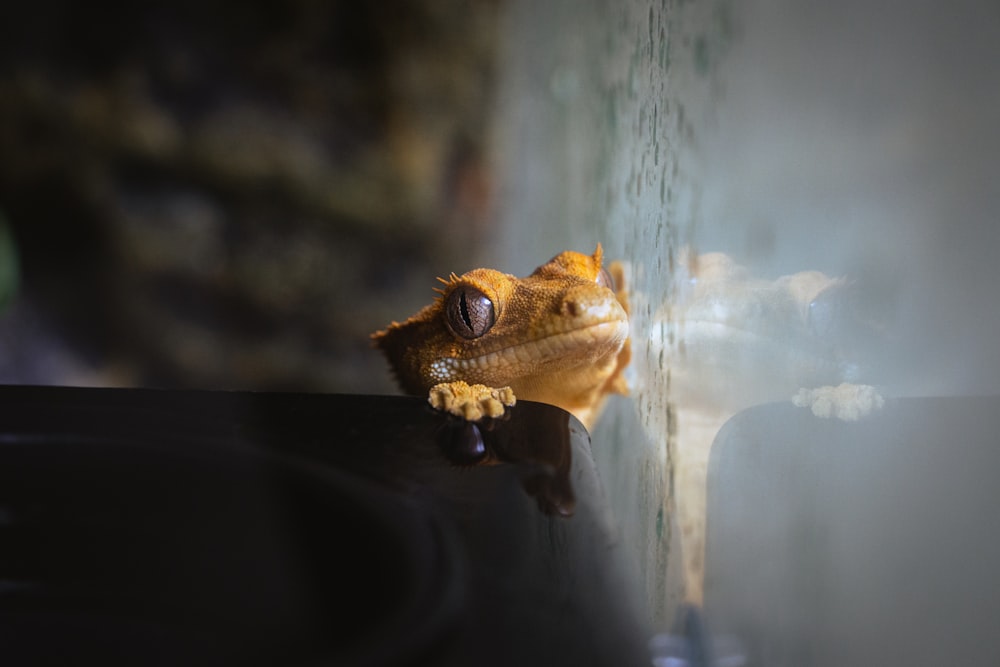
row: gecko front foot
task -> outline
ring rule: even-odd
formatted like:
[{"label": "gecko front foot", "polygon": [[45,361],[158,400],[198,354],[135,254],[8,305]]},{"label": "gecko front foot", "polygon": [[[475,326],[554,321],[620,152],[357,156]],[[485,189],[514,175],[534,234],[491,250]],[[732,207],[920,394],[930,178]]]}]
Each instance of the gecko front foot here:
[{"label": "gecko front foot", "polygon": [[495,418],[503,416],[506,408],[514,405],[516,401],[513,391],[510,387],[495,388],[480,384],[470,385],[462,380],[434,385],[430,390],[428,400],[433,408],[444,411],[469,421],[477,421],[485,417]]}]

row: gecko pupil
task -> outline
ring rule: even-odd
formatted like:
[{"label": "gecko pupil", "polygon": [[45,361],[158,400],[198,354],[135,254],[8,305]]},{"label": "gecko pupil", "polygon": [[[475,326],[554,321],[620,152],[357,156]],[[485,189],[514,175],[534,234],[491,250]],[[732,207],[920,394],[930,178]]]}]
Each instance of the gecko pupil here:
[{"label": "gecko pupil", "polygon": [[477,338],[485,334],[493,325],[495,321],[495,314],[493,302],[480,290],[472,286],[464,285],[457,288],[449,295],[446,310],[446,321],[453,332],[464,338],[469,339]]},{"label": "gecko pupil", "polygon": [[460,307],[461,315],[463,320],[470,330],[473,329],[473,324],[470,317],[467,297],[465,293],[463,292],[460,298]]}]

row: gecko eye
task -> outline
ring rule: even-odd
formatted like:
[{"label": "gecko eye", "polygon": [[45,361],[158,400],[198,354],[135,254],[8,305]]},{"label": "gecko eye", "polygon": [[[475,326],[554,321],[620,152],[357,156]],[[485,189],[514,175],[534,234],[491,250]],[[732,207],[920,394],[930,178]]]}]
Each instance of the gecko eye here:
[{"label": "gecko eye", "polygon": [[446,306],[446,322],[453,332],[466,339],[473,339],[484,335],[493,325],[495,321],[495,311],[493,303],[483,292],[476,288],[468,285],[460,285],[449,294]]},{"label": "gecko eye", "polygon": [[607,288],[614,292],[616,289],[615,282],[609,272],[602,268],[597,275],[596,282],[599,285]]}]

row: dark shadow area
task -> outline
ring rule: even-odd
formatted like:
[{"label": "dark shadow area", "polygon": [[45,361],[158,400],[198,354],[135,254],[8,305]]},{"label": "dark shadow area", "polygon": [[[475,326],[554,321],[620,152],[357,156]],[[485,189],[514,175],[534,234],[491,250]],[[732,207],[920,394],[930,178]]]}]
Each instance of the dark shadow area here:
[{"label": "dark shadow area", "polygon": [[633,612],[585,431],[568,414],[551,406],[522,402],[479,434],[485,456],[455,464],[456,425],[415,398],[136,390],[0,387],[0,650],[4,664],[220,664],[457,665],[644,664],[644,624]]}]

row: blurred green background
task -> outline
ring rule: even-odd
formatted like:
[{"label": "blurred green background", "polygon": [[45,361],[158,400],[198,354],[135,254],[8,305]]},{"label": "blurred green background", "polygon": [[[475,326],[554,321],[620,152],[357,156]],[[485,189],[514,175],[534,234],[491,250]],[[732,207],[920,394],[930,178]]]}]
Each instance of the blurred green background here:
[{"label": "blurred green background", "polygon": [[19,288],[20,263],[15,240],[7,222],[0,211],[0,314],[4,310],[13,298]]},{"label": "blurred green background", "polygon": [[0,227],[0,299],[7,300],[14,284],[12,233],[23,269],[23,282],[1,325],[0,382],[380,392],[394,391],[383,362],[369,348],[367,334],[431,298],[435,275],[473,267],[491,229],[493,182],[490,141],[499,2],[181,2],[139,4],[112,0],[90,4],[44,0],[0,9],[0,206],[11,228]]}]

